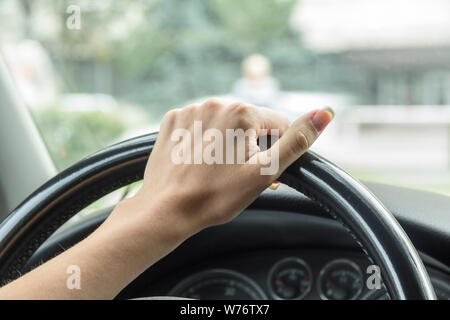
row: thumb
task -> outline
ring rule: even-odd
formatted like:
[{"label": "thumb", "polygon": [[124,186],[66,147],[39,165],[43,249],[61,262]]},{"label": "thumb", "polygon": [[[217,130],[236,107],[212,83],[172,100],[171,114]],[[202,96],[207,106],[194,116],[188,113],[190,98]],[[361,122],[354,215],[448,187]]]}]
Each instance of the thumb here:
[{"label": "thumb", "polygon": [[288,129],[272,147],[278,147],[279,157],[279,169],[278,176],[280,174],[304,153],[308,150],[315,141],[334,117],[334,111],[330,108],[327,108],[313,111],[302,116],[292,123]]}]

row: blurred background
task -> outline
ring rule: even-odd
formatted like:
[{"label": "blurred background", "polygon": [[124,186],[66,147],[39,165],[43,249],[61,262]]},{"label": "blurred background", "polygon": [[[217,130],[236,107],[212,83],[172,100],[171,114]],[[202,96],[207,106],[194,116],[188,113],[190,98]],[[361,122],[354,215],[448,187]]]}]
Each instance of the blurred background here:
[{"label": "blurred background", "polygon": [[[192,0],[188,1],[160,0],[127,1],[123,0],[0,0],[0,51],[14,79],[16,86],[34,118],[57,167],[61,170],[93,152],[115,142],[158,129],[161,118],[169,109],[214,96],[230,97],[273,108],[294,119],[304,111],[329,105],[336,110],[336,120],[313,148],[358,178],[429,190],[450,195],[450,0]],[[79,8],[80,28],[73,28],[74,11],[67,10],[71,4]]]}]

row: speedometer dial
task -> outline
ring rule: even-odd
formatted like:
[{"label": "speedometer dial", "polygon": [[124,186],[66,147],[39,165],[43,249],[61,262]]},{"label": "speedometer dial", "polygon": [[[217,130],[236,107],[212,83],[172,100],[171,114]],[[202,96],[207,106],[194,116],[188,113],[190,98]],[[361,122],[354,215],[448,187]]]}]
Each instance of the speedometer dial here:
[{"label": "speedometer dial", "polygon": [[325,300],[349,300],[356,299],[361,294],[363,286],[363,279],[361,270],[356,264],[349,260],[343,259],[339,259],[333,261],[326,265],[320,273],[319,278],[318,287],[321,298]]},{"label": "speedometer dial", "polygon": [[269,274],[269,287],[271,295],[274,299],[297,300],[304,298],[310,290],[312,285],[312,275],[309,267],[303,260],[293,257],[284,259],[276,263],[272,268]]},{"label": "speedometer dial", "polygon": [[197,273],[184,280],[169,292],[169,296],[173,296],[205,300],[262,300],[267,298],[261,288],[251,279],[244,275],[234,271],[223,269],[214,269]]}]

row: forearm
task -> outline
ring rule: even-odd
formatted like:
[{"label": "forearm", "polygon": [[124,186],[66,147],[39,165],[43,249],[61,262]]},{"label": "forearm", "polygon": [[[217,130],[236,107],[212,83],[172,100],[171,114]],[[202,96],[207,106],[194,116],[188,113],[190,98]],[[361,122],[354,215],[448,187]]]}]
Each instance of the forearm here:
[{"label": "forearm", "polygon": [[[150,266],[167,254],[183,241],[189,235],[182,226],[180,228],[174,227],[174,221],[169,221],[164,213],[142,212],[144,210],[148,211],[163,210],[159,207],[147,208],[141,207],[139,201],[129,200],[118,205],[112,214],[114,219],[108,220],[87,238],[68,250],[20,278],[1,288],[0,289],[0,299],[110,299],[114,297],[129,283]],[[67,273],[68,266],[78,266],[80,271],[80,289],[70,289],[67,284],[67,280],[71,275]]]}]

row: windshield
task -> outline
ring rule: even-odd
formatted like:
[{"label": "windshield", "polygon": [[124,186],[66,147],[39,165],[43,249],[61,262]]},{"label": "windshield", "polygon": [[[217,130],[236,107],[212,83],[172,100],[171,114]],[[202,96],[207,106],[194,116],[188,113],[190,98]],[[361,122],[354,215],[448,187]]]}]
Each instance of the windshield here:
[{"label": "windshield", "polygon": [[435,191],[450,195],[450,2],[446,0],[209,0],[199,1],[149,0],[134,1],[104,0],[55,1],[51,0],[2,0],[0,4],[1,51],[23,100],[30,109],[57,168],[61,170],[103,147],[127,138],[157,130],[163,114],[172,108],[203,100],[208,96],[230,97],[273,108],[295,119],[299,114],[314,108],[330,106],[335,110],[336,119],[315,145],[313,149],[359,178]]}]

